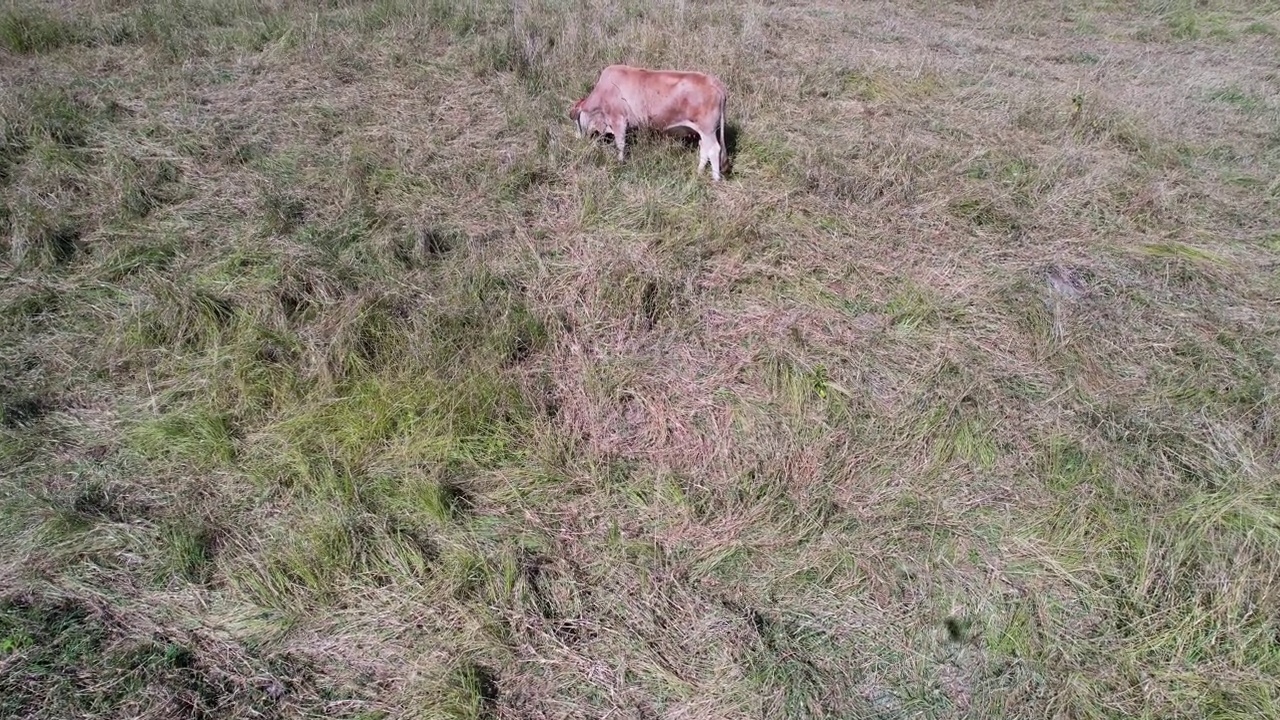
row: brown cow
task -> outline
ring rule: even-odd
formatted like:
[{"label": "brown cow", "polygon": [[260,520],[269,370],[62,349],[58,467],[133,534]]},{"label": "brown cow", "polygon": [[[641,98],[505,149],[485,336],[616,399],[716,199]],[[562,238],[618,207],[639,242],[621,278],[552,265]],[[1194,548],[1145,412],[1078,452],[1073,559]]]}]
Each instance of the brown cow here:
[{"label": "brown cow", "polygon": [[700,138],[698,172],[710,163],[713,180],[721,180],[721,169],[726,163],[724,127],[727,90],[717,77],[697,72],[657,71],[623,65],[610,65],[602,70],[592,92],[572,106],[570,112],[578,137],[595,133],[613,134],[620,162],[624,157],[627,127],[652,127],[665,132],[680,128],[696,132]]}]

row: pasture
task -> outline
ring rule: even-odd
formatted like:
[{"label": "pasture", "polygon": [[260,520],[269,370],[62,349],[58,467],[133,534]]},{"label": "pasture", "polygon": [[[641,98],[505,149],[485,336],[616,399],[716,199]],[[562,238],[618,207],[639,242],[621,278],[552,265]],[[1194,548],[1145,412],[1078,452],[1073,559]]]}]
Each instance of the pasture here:
[{"label": "pasture", "polygon": [[[270,0],[0,1],[0,716],[8,718],[1280,718],[1280,40],[1280,3],[1237,0],[1061,0],[942,2],[543,0]],[[731,173],[718,185],[695,173],[696,149],[640,132],[620,164],[607,144],[575,138],[568,109],[610,62],[715,73],[727,85]]]}]

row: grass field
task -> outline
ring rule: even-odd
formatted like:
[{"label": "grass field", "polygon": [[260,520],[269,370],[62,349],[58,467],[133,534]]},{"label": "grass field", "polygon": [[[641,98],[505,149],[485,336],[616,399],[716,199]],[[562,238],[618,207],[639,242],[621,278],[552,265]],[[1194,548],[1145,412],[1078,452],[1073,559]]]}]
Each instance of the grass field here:
[{"label": "grass field", "polygon": [[[1280,718],[1280,3],[1221,0],[899,2],[630,0],[275,1],[0,0],[0,710],[3,718]],[[712,71],[728,85],[732,173],[720,185],[695,175],[696,150],[643,132],[620,164],[604,143],[575,139],[567,110],[609,62]]]}]

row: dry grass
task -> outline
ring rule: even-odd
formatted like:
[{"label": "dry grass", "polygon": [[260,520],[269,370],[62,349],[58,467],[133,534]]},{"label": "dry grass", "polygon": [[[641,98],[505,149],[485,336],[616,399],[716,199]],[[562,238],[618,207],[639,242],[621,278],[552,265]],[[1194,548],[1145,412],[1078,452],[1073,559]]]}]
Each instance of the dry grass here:
[{"label": "dry grass", "polygon": [[[1280,5],[1242,2],[710,3],[595,0],[267,3],[220,0],[60,2],[0,4],[0,709],[5,717],[720,717],[1280,717],[1279,343],[1280,256]],[[718,186],[694,175],[695,153],[677,142],[641,136],[626,163],[574,136],[566,112],[608,62],[707,69],[729,85],[733,176]]]}]

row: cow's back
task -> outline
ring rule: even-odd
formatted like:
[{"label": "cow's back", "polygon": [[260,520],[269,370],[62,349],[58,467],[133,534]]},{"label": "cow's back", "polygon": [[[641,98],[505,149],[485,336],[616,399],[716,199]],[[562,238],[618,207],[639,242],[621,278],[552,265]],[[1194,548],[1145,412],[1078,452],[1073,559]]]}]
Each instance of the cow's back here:
[{"label": "cow's back", "polygon": [[708,131],[716,124],[727,97],[725,86],[717,77],[700,72],[669,70],[653,70],[620,64],[605,66],[601,72],[591,94],[584,103],[588,109],[598,109],[608,116],[625,117],[630,125],[653,125],[665,128],[692,122]]}]

